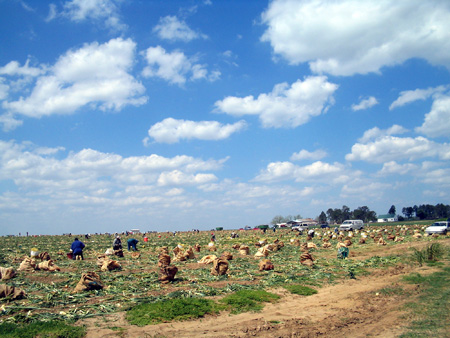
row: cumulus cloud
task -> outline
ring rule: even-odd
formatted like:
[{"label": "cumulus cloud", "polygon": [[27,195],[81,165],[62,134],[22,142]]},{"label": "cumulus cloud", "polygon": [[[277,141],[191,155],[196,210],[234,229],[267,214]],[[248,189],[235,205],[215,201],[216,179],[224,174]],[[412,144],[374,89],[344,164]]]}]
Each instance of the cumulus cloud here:
[{"label": "cumulus cloud", "polygon": [[449,138],[450,136],[450,96],[446,96],[442,95],[437,97],[433,102],[430,112],[425,115],[425,119],[422,126],[416,128],[415,131],[423,134],[431,138],[443,136]]},{"label": "cumulus cloud", "polygon": [[25,98],[21,97],[16,101],[4,102],[2,107],[11,113],[37,118],[55,114],[63,115],[70,114],[87,105],[96,106],[102,110],[119,110],[126,105],[143,105],[148,99],[142,95],[145,90],[144,86],[129,73],[133,64],[136,44],[132,40],[117,38],[103,44],[94,43],[88,44],[77,50],[71,50],[61,56],[45,75],[38,76],[30,95]]},{"label": "cumulus cloud", "polygon": [[265,94],[261,94],[256,98],[250,95],[243,98],[237,97],[229,96],[222,100],[216,101],[215,105],[217,111],[223,112],[234,116],[251,115],[258,115],[263,127],[267,128],[272,127],[276,128],[285,127],[293,128],[306,123],[313,117],[325,113],[328,109],[330,105],[334,103],[333,94],[337,89],[338,85],[328,82],[326,77],[322,76],[312,76],[304,79],[304,81],[298,80],[290,86],[286,83],[281,83],[274,86],[272,92]]},{"label": "cumulus cloud", "polygon": [[35,77],[40,75],[44,73],[45,71],[44,67],[43,66],[39,67],[31,67],[29,66],[30,60],[28,59],[23,67],[19,65],[21,64],[17,61],[10,61],[9,63],[2,67],[0,67],[0,75],[17,76],[26,76]]},{"label": "cumulus cloud", "polygon": [[157,184],[162,186],[171,185],[195,185],[208,183],[217,180],[217,177],[213,174],[205,174],[201,173],[197,174],[187,174],[182,172],[178,170],[173,170],[175,171],[161,173],[157,181]]},{"label": "cumulus cloud", "polygon": [[318,160],[323,158],[327,156],[327,155],[326,151],[322,150],[318,150],[311,152],[303,149],[299,152],[293,154],[290,158],[291,161],[302,160],[308,159],[311,160]]},{"label": "cumulus cloud", "polygon": [[400,134],[406,133],[408,130],[403,127],[399,125],[394,125],[388,129],[382,130],[377,127],[372,128],[364,132],[363,136],[358,140],[358,142],[363,143],[365,143],[371,140],[372,140],[386,136]]},{"label": "cumulus cloud", "polygon": [[214,71],[209,73],[205,65],[194,63],[196,62],[195,58],[189,58],[183,53],[179,51],[175,51],[171,53],[166,52],[166,50],[160,46],[148,48],[144,53],[144,57],[148,64],[144,69],[142,73],[144,77],[159,77],[173,84],[183,85],[188,79],[194,81],[194,80],[205,79],[209,81],[216,81],[220,76],[220,71]]},{"label": "cumulus cloud", "polygon": [[284,180],[293,180],[297,182],[308,182],[314,180],[326,183],[336,182],[335,183],[348,180],[349,173],[343,165],[339,163],[330,164],[322,161],[318,161],[306,166],[298,166],[290,162],[284,161],[286,162],[272,162],[255,177],[254,181],[270,182]]},{"label": "cumulus cloud", "polygon": [[223,125],[216,121],[198,121],[200,122],[185,120],[179,120],[171,118],[167,118],[162,121],[155,124],[149,129],[148,134],[151,137],[157,142],[164,143],[174,143],[178,142],[182,139],[218,140],[226,139],[233,133],[243,130],[247,126],[246,122],[242,120],[233,124],[229,124]]},{"label": "cumulus cloud", "polygon": [[404,91],[401,92],[399,97],[390,105],[389,109],[392,110],[418,100],[425,100],[432,96],[443,92],[447,90],[449,86],[440,86],[436,87],[432,87],[425,89],[419,89]]},{"label": "cumulus cloud", "polygon": [[389,175],[393,174],[404,175],[418,169],[418,165],[410,163],[400,164],[395,161],[390,161],[385,163],[384,163],[382,168],[379,172],[380,175]]},{"label": "cumulus cloud", "polygon": [[372,96],[369,97],[369,98],[361,100],[360,103],[352,105],[352,110],[355,111],[364,110],[372,107],[377,104],[378,104],[378,102],[376,98]]},{"label": "cumulus cloud", "polygon": [[153,32],[157,33],[160,39],[165,39],[171,41],[178,41],[176,40],[187,42],[199,38],[206,39],[207,37],[206,35],[193,31],[184,21],[180,21],[176,16],[167,16],[159,19],[159,23],[153,28]]},{"label": "cumulus cloud", "polygon": [[351,161],[364,161],[374,163],[382,163],[392,161],[409,160],[411,161],[429,157],[436,157],[442,160],[450,160],[450,144],[439,144],[422,137],[413,138],[409,137],[402,138],[391,136],[384,136],[376,139],[375,141],[366,143],[357,143],[352,146],[351,153],[346,155],[346,160]]},{"label": "cumulus cloud", "polygon": [[124,157],[117,154],[100,152],[92,149],[84,149],[76,153],[71,152],[64,158],[56,157],[56,153],[60,153],[65,149],[60,147],[52,148],[38,147],[28,142],[20,144],[13,141],[0,141],[0,179],[7,180],[13,180],[16,185],[24,190],[37,189],[44,191],[66,191],[76,187],[78,191],[82,191],[92,193],[93,190],[109,188],[115,190],[119,190],[130,184],[152,185],[183,184],[203,184],[212,180],[214,175],[203,172],[221,169],[226,159],[218,160],[203,160],[184,155],[169,158],[157,155]]},{"label": "cumulus cloud", "polygon": [[80,22],[88,20],[92,20],[96,22],[103,22],[107,28],[116,31],[121,31],[126,29],[126,25],[121,22],[118,5],[123,1],[120,0],[73,0],[67,1],[63,4],[63,10],[58,14],[55,6],[50,4],[50,10],[46,21],[50,21],[60,15],[66,17],[75,22]]},{"label": "cumulus cloud", "polygon": [[318,73],[327,73],[335,75],[352,75],[357,73],[364,74],[371,72],[378,72],[382,67],[399,64],[410,58],[422,58],[434,65],[442,65],[450,69],[450,22],[448,18],[450,14],[450,3],[443,1],[428,1],[416,0],[408,1],[368,0],[364,1],[352,0],[337,1],[313,0],[300,1],[292,0],[273,0],[262,16],[262,22],[268,26],[260,40],[270,43],[275,53],[294,65],[308,61],[312,71]]}]

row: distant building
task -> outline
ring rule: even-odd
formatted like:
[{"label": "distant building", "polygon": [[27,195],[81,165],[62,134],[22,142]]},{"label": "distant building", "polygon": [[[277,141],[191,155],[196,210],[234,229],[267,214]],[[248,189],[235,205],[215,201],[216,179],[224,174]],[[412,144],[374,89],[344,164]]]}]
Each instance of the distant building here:
[{"label": "distant building", "polygon": [[397,222],[398,220],[398,216],[394,214],[387,214],[383,215],[379,215],[377,219],[377,222]]}]

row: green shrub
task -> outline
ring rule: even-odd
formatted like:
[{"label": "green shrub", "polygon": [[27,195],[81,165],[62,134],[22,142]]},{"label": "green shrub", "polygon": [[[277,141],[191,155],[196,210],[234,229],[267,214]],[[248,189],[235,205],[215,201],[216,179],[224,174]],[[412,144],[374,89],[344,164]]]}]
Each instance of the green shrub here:
[{"label": "green shrub", "polygon": [[61,321],[51,321],[49,322],[35,322],[28,324],[23,324],[19,325],[11,323],[4,323],[0,324],[0,337],[11,338],[15,338],[19,337],[24,338],[32,338],[36,337],[45,338],[57,338],[61,337],[68,338],[81,338],[85,336],[87,330],[83,327],[73,326]]},{"label": "green shrub", "polygon": [[273,302],[281,297],[277,295],[263,290],[241,290],[227,296],[219,301],[227,305],[229,310],[234,314],[250,311],[260,311],[263,307],[262,302]]},{"label": "green shrub", "polygon": [[205,299],[195,298],[176,298],[168,300],[158,301],[154,303],[146,303],[138,305],[127,312],[127,320],[132,324],[142,326],[177,320],[187,320],[202,317],[206,314],[215,312],[215,306],[213,301]]},{"label": "green shrub", "polygon": [[284,286],[285,289],[294,294],[306,296],[317,294],[318,291],[309,287],[297,284],[291,284],[293,285],[288,285]]}]

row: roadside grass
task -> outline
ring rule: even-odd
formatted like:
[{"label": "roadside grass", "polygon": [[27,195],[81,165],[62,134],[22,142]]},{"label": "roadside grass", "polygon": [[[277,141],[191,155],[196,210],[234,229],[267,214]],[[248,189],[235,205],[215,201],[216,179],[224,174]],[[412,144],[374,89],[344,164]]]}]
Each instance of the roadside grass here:
[{"label": "roadside grass", "polygon": [[7,322],[0,324],[0,337],[9,338],[31,338],[35,337],[46,338],[57,338],[61,337],[68,338],[83,338],[86,334],[86,329],[83,327],[71,325],[61,321],[52,321],[48,322],[35,322],[28,324],[22,323],[24,324],[7,323]]},{"label": "roadside grass", "polygon": [[284,288],[290,292],[294,294],[306,296],[307,296],[319,293],[318,292],[318,291],[312,288],[305,286],[297,284],[293,284],[289,285],[285,285]]},{"label": "roadside grass", "polygon": [[416,284],[420,285],[421,292],[416,301],[408,303],[404,306],[409,313],[404,317],[411,323],[407,328],[408,331],[399,337],[403,338],[430,337],[450,337],[450,267],[446,266],[439,271],[427,276],[423,276],[417,273],[412,274],[404,277],[405,281],[412,284]]},{"label": "roadside grass", "polygon": [[167,300],[141,304],[134,307],[127,312],[126,317],[130,323],[138,326],[142,326],[156,324],[164,322],[188,320],[202,317],[206,314],[211,314],[216,312],[217,308],[214,302],[211,300],[200,298],[175,298]]},{"label": "roadside grass", "polygon": [[225,304],[232,314],[236,314],[244,312],[257,312],[261,310],[264,305],[260,303],[269,302],[274,302],[281,297],[277,295],[263,290],[240,290],[232,294],[226,296],[218,302]]}]

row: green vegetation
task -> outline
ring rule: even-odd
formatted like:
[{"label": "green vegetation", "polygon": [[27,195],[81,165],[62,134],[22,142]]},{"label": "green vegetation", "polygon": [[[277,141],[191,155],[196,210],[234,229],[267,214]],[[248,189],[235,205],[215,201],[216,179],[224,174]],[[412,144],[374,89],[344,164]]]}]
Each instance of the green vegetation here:
[{"label": "green vegetation", "polygon": [[255,312],[260,311],[263,307],[263,302],[274,302],[281,297],[277,295],[263,290],[241,290],[233,294],[227,296],[219,301],[227,305],[229,310],[234,314],[251,311]]},{"label": "green vegetation", "polygon": [[450,267],[445,267],[443,270],[432,274],[428,276],[422,276],[419,274],[413,274],[404,279],[405,281],[420,285],[421,294],[415,302],[408,303],[405,308],[410,312],[406,317],[411,324],[408,327],[408,332],[400,336],[401,338],[424,337],[448,337],[449,332],[450,314]]},{"label": "green vegetation", "polygon": [[294,294],[306,296],[317,294],[317,290],[314,289],[309,287],[297,284],[292,284],[290,285],[285,285],[284,288],[290,292]]},{"label": "green vegetation", "polygon": [[417,261],[419,264],[419,266],[422,266],[424,262],[434,262],[438,260],[442,257],[444,253],[444,249],[442,245],[438,243],[432,243],[432,244],[421,250],[417,250],[416,248],[412,248],[413,252],[413,260]]},{"label": "green vegetation", "polygon": [[31,338],[35,337],[46,338],[57,338],[61,337],[68,338],[80,338],[85,336],[86,332],[85,327],[73,326],[61,321],[51,321],[49,322],[35,322],[27,324],[4,323],[0,324],[0,337],[9,338]]},{"label": "green vegetation", "polygon": [[206,314],[215,312],[215,306],[212,300],[196,298],[178,298],[165,301],[159,301],[152,303],[146,303],[138,305],[127,312],[127,320],[132,324],[142,326],[155,324],[163,322],[187,320],[202,317]]}]

